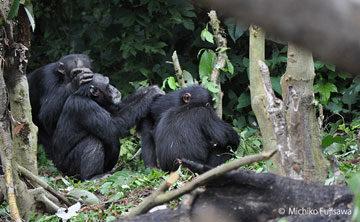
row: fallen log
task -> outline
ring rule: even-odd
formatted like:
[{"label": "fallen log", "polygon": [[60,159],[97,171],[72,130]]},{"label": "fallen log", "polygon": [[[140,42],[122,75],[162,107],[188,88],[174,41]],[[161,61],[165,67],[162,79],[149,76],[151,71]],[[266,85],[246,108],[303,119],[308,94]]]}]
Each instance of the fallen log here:
[{"label": "fallen log", "polygon": [[343,186],[325,186],[287,178],[268,173],[261,173],[257,174],[249,171],[236,170],[225,174],[217,179],[207,183],[205,191],[197,194],[194,200],[184,204],[176,208],[156,211],[133,218],[119,219],[118,222],[136,222],[145,221],[149,222],[153,221],[160,222],[198,222],[202,221],[206,222],[219,221],[231,222],[248,221],[256,222],[273,221],[277,221],[281,218],[285,218],[288,221],[337,221],[349,221],[352,215],[354,195],[350,192],[348,188]]}]

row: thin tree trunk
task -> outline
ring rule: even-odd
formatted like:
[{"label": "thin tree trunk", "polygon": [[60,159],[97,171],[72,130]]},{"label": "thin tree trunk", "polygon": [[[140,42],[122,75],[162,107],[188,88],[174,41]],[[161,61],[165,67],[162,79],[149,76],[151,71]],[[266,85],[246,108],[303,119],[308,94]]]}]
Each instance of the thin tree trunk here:
[{"label": "thin tree trunk", "polygon": [[321,145],[321,140],[320,127],[318,123],[316,115],[313,85],[315,74],[312,53],[309,51],[292,43],[288,43],[288,57],[286,73],[281,77],[281,83],[283,95],[282,95],[286,108],[286,117],[289,135],[288,135],[290,143],[288,153],[292,154],[289,156],[281,152],[282,158],[287,158],[286,164],[282,167],[293,169],[296,174],[301,178],[308,181],[324,182],[327,176],[329,164],[322,154]]},{"label": "thin tree trunk", "polygon": [[[251,105],[257,119],[258,124],[260,128],[261,133],[264,140],[264,150],[267,151],[271,150],[277,147],[277,142],[274,133],[274,128],[270,120],[268,112],[267,113],[268,102],[266,98],[265,90],[262,86],[262,78],[259,66],[257,61],[265,61],[265,32],[260,26],[250,25],[250,41],[249,54],[250,70],[249,68],[250,81]],[[279,167],[273,167],[270,165],[268,165],[268,171],[276,174],[285,175],[284,171]],[[280,162],[280,156],[277,152],[271,160],[275,162]]]}]

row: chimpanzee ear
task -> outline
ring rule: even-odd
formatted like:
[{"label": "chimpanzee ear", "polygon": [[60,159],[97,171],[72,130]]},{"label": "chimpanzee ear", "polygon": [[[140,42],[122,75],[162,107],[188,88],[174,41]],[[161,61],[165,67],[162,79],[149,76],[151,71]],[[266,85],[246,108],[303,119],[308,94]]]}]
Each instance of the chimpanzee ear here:
[{"label": "chimpanzee ear", "polygon": [[62,74],[65,75],[65,67],[64,63],[60,62],[58,62],[57,67],[57,71]]},{"label": "chimpanzee ear", "polygon": [[183,99],[184,103],[189,103],[190,102],[191,94],[190,93],[186,93],[183,95]]},{"label": "chimpanzee ear", "polygon": [[94,96],[96,97],[99,96],[100,92],[99,89],[92,85],[90,85],[90,93]]}]

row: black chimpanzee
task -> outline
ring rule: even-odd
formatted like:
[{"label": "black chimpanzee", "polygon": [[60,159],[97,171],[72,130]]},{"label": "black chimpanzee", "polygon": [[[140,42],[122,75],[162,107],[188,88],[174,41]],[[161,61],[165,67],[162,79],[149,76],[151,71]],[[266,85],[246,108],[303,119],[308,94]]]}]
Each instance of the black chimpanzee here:
[{"label": "black chimpanzee", "polygon": [[150,105],[155,97],[164,93],[156,86],[139,89],[125,100],[121,102],[121,95],[119,91],[109,84],[109,79],[99,74],[95,74],[91,83],[84,84],[66,100],[54,134],[53,160],[58,169],[67,175],[76,177],[82,180],[89,179],[112,169],[117,162],[120,150],[119,137],[125,135],[129,128],[137,123],[139,119],[144,118],[150,110]]},{"label": "black chimpanzee", "polygon": [[173,91],[163,96],[156,98],[151,107],[151,113],[143,120],[139,126],[139,130],[141,134],[143,143],[142,157],[146,166],[155,167],[158,158],[161,169],[167,171],[174,171],[178,168],[177,158],[183,158],[191,160],[211,166],[216,166],[225,162],[234,156],[229,149],[236,150],[239,144],[239,137],[235,130],[227,123],[221,120],[216,114],[213,108],[213,100],[209,91],[203,87],[197,86],[191,86],[189,87]]},{"label": "black chimpanzee", "polygon": [[44,145],[45,150],[51,157],[51,140],[59,117],[64,104],[69,95],[79,88],[80,85],[92,81],[93,69],[91,64],[91,60],[87,55],[77,54],[72,54],[62,57],[59,61],[48,64],[35,70],[27,76],[28,80],[33,121],[38,127],[39,131],[38,135],[39,143]]}]

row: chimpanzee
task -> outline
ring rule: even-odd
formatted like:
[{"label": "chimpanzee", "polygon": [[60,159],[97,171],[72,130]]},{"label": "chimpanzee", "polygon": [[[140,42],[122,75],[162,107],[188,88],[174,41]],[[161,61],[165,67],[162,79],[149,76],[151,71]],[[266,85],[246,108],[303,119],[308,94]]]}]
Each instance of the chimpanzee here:
[{"label": "chimpanzee", "polygon": [[92,81],[93,69],[91,64],[91,60],[87,55],[79,54],[72,54],[62,57],[59,61],[48,64],[35,70],[27,76],[28,80],[33,121],[38,127],[39,143],[43,145],[47,154],[51,157],[51,140],[59,117],[64,104],[69,95],[79,88],[80,85]]},{"label": "chimpanzee", "polygon": [[213,100],[209,91],[203,87],[197,86],[191,86],[189,87],[177,90],[156,98],[151,107],[151,113],[139,124],[139,128],[142,138],[143,151],[142,156],[146,166],[155,167],[158,158],[161,169],[167,171],[174,171],[178,168],[177,158],[183,158],[191,160],[211,166],[216,166],[222,164],[234,156],[229,149],[236,150],[239,144],[239,137],[235,130],[227,123],[221,120],[216,114],[213,108]]},{"label": "chimpanzee", "polygon": [[150,110],[150,105],[155,97],[164,94],[157,86],[143,88],[138,90],[121,103],[121,93],[109,83],[109,79],[99,74],[94,74],[92,82],[83,85],[66,100],[54,134],[53,156],[53,160],[57,168],[65,174],[70,176],[74,176],[82,180],[89,179],[112,169],[117,162],[120,150],[119,137],[124,136],[128,129],[137,123],[139,119],[144,118]]}]

